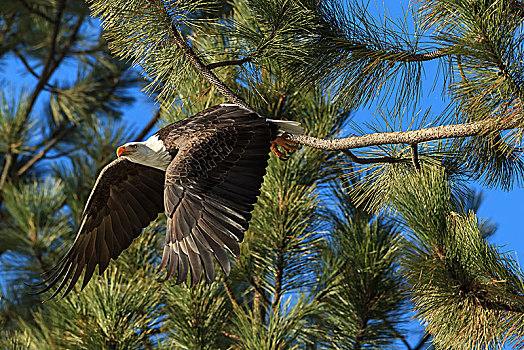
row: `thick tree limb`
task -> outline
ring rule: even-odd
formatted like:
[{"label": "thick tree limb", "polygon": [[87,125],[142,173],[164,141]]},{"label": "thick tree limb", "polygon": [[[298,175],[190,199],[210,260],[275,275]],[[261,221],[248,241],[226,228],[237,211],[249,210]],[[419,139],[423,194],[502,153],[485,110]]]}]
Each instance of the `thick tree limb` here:
[{"label": "thick tree limb", "polygon": [[337,139],[321,139],[304,135],[290,135],[289,139],[294,142],[315,148],[326,150],[340,150],[390,144],[413,144],[430,141],[451,138],[458,138],[474,136],[487,132],[497,130],[505,130],[517,128],[523,126],[523,122],[519,120],[510,120],[502,121],[494,119],[489,119],[475,122],[451,125],[445,125],[410,131],[382,133],[376,133],[359,136]]}]

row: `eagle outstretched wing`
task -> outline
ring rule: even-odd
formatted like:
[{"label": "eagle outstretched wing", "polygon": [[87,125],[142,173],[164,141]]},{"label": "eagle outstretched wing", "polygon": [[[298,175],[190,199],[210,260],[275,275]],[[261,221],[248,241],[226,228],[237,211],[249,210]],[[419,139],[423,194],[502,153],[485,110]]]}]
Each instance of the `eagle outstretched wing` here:
[{"label": "eagle outstretched wing", "polygon": [[124,158],[119,158],[104,167],[97,179],[85,207],[79,230],[72,246],[66,254],[48,274],[46,280],[38,285],[49,284],[37,293],[41,294],[60,282],[50,299],[56,296],[67,284],[67,288],[63,294],[62,298],[68,294],[76,283],[86,266],[82,289],[89,282],[98,264],[100,274],[106,269],[111,258],[116,259],[131,243],[151,221],[155,219],[163,209],[162,197],[165,171],[132,162]]},{"label": "eagle outstretched wing", "polygon": [[215,118],[202,120],[197,131],[185,133],[177,142],[180,147],[176,156],[167,168],[164,195],[164,205],[167,218],[166,239],[161,263],[159,269],[167,268],[166,280],[177,274],[176,284],[185,281],[190,268],[192,285],[200,281],[203,267],[207,282],[211,283],[215,277],[215,270],[212,256],[214,255],[225,273],[230,274],[230,262],[227,250],[235,256],[239,254],[239,244],[242,240],[247,229],[253,208],[258,196],[268,162],[270,143],[276,136],[277,127],[250,111],[238,107],[230,108]]},{"label": "eagle outstretched wing", "polygon": [[230,272],[229,250],[236,257],[239,253],[239,243],[243,240],[267,167],[271,142],[276,138],[281,128],[297,128],[296,122],[276,121],[263,118],[253,112],[234,105],[222,105],[209,108],[192,117],[169,125],[160,130],[151,138],[158,152],[164,152],[173,158],[165,171],[138,163],[122,157],[108,164],[101,172],[87,202],[78,233],[70,249],[38,286],[48,284],[38,294],[58,285],[51,298],[57,295],[65,288],[62,298],[69,293],[85,270],[82,288],[89,282],[97,265],[101,274],[106,269],[111,258],[115,259],[163,209],[167,215],[166,239],[159,270],[167,268],[166,280],[177,275],[176,284],[185,281],[190,270],[193,286],[200,281],[203,269],[209,284],[215,279],[215,269],[214,256],[226,274]]}]

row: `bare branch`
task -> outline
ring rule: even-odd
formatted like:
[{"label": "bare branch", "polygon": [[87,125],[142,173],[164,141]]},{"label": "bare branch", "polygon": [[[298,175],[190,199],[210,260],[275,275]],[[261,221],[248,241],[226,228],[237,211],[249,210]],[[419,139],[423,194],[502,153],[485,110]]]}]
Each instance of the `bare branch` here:
[{"label": "bare branch", "polygon": [[469,137],[496,130],[506,130],[521,127],[524,123],[518,118],[511,120],[490,119],[468,123],[451,125],[445,125],[416,130],[400,132],[376,133],[360,136],[337,139],[321,139],[304,135],[289,135],[288,139],[296,143],[315,148],[326,150],[341,150],[389,144],[412,144],[442,139]]},{"label": "bare branch", "polygon": [[252,60],[252,56],[247,56],[243,58],[236,60],[231,60],[213,63],[207,65],[206,67],[211,70],[220,67],[238,65],[243,65],[243,64]]},{"label": "bare branch", "polygon": [[402,162],[402,158],[385,157],[369,158],[360,158],[353,154],[351,151],[347,150],[342,150],[342,152],[348,156],[353,162],[360,164],[364,164],[383,163],[392,163],[390,164]]},{"label": "bare branch", "polygon": [[420,170],[420,164],[418,154],[418,144],[415,143],[410,145],[411,146],[412,154],[412,162],[414,166],[414,167],[417,171]]},{"label": "bare branch", "polygon": [[7,177],[11,166],[12,165],[13,155],[11,152],[7,152],[5,156],[5,161],[1,176],[0,177],[0,192],[7,181]]},{"label": "bare branch", "polygon": [[43,149],[32,157],[29,161],[18,170],[17,176],[21,176],[34,165],[38,161],[45,157],[46,153],[60,141],[64,137],[74,130],[78,126],[79,125],[75,124],[65,129],[55,137],[49,141]]},{"label": "bare branch", "polygon": [[[40,77],[34,70],[24,56],[16,49],[16,48],[12,50],[16,57],[17,56],[26,68],[29,73],[35,77],[35,78],[40,79]],[[46,82],[45,85],[47,88],[46,90],[53,92],[56,92],[56,87]]]},{"label": "bare branch", "polygon": [[423,346],[427,343],[431,336],[430,334],[425,334],[424,336],[417,345],[417,346],[414,347],[413,350],[421,350]]}]

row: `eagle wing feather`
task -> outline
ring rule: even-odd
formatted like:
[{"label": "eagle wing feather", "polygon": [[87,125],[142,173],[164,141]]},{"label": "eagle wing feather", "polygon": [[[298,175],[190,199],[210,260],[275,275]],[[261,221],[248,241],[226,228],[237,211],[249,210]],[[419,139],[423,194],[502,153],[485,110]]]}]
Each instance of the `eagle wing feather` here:
[{"label": "eagle wing feather", "polygon": [[[178,274],[176,283],[184,282],[190,269],[192,286],[199,282],[203,270],[209,284],[215,279],[216,271],[211,256],[215,257],[224,272],[228,275],[230,270],[229,250],[235,257],[240,253],[239,245],[247,229],[253,208],[258,196],[268,162],[270,142],[277,135],[276,127],[254,113],[238,107],[222,107],[219,111],[211,110],[212,118],[204,112],[193,121],[199,128],[184,134],[185,140],[177,140],[178,152],[176,156],[167,168],[164,195],[167,223],[166,239],[160,269],[167,268],[166,280]],[[192,128],[189,122],[186,127]]]},{"label": "eagle wing feather", "polygon": [[90,195],[85,208],[79,230],[71,247],[64,256],[48,274],[47,278],[42,284],[47,283],[46,287],[36,292],[39,294],[45,292],[54,286],[58,284],[58,288],[54,292],[50,299],[56,296],[67,285],[63,298],[71,291],[85,267],[84,278],[82,288],[89,282],[98,264],[100,273],[104,272],[111,259],[116,259],[131,243],[151,221],[155,219],[163,209],[163,197],[164,171],[135,163],[123,158],[119,158],[107,165],[101,172]]}]

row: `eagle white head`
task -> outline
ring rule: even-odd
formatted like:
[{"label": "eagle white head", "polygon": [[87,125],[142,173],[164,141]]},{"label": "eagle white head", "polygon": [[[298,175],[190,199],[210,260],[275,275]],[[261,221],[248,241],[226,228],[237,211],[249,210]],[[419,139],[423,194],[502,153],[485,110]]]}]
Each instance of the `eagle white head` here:
[{"label": "eagle white head", "polygon": [[161,141],[155,136],[154,136],[144,142],[130,142],[118,147],[116,152],[118,157],[124,157],[133,162],[152,167],[160,169],[165,171],[172,159],[171,155],[166,150]]}]

